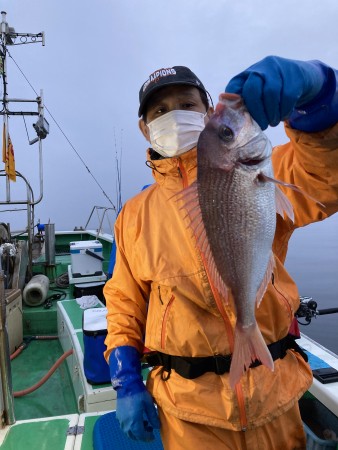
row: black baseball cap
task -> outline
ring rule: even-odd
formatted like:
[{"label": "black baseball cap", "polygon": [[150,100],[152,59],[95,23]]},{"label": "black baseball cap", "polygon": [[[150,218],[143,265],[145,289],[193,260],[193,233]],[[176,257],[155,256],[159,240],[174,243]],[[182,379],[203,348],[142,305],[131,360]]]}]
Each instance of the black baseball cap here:
[{"label": "black baseball cap", "polygon": [[152,94],[164,86],[173,85],[190,85],[196,87],[207,94],[208,94],[203,84],[193,72],[188,68],[184,66],[174,66],[169,68],[162,68],[157,70],[151,74],[142,86],[139,92],[139,100],[140,104],[138,114],[140,118],[144,111],[147,102]]}]

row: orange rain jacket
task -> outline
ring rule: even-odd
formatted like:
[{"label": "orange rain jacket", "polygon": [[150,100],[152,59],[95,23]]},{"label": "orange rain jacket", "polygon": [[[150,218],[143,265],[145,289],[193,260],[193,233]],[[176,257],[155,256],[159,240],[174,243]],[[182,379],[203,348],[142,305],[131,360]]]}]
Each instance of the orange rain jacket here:
[{"label": "orange rain jacket", "polygon": [[[223,305],[211,292],[206,273],[183,211],[173,196],[196,179],[196,148],[178,157],[152,161],[155,183],[126,203],[115,224],[117,255],[113,277],[107,282],[104,290],[108,311],[108,328],[106,360],[113,348],[127,345],[136,347],[141,354],[145,345],[150,349],[173,355],[202,357],[218,354],[225,355],[231,353],[235,315],[230,305]],[[286,357],[275,361],[274,373],[262,366],[250,369],[244,375],[234,393],[229,386],[228,374],[218,375],[209,372],[193,380],[181,378],[174,370],[167,381],[162,380],[159,368],[152,369],[146,385],[159,406],[169,413],[181,419],[232,430],[251,429],[265,424],[288,410],[311,385],[312,375],[308,365],[298,353],[288,349]],[[319,133],[306,133],[291,129],[286,123],[286,130],[291,142],[273,149],[273,164],[276,179],[297,185],[326,206],[322,207],[310,199],[290,189],[283,189],[292,202],[295,213],[295,224],[278,216],[273,250],[276,262],[274,274],[256,314],[257,321],[267,344],[277,341],[287,335],[292,320],[299,305],[299,296],[296,285],[284,267],[288,242],[295,228],[323,219],[338,211],[338,125]]]}]

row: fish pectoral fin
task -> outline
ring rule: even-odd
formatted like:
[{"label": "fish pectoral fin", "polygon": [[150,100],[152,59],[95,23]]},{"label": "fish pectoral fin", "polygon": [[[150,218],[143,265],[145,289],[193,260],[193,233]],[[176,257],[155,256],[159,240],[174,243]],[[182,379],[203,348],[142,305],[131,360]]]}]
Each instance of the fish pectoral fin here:
[{"label": "fish pectoral fin", "polygon": [[[296,185],[289,183],[284,182],[268,176],[264,174],[260,174],[260,176],[261,180],[274,183],[277,185],[283,186],[285,187],[293,190],[313,201],[325,209],[325,205],[318,200],[317,199],[306,192],[300,187]],[[288,213],[287,209],[283,209],[288,215],[291,218]],[[278,195],[279,196],[278,190],[276,188],[276,196]],[[283,216],[283,212],[281,213],[277,210],[278,213]],[[289,200],[287,199],[290,204],[291,204]],[[286,207],[286,203],[284,206]],[[293,213],[292,211],[292,215],[293,217]],[[286,194],[281,193],[284,195]]]},{"label": "fish pectoral fin", "polygon": [[234,342],[235,340],[229,376],[230,387],[234,390],[237,383],[239,382],[242,375],[256,359],[258,360],[264,365],[272,371],[274,370],[274,363],[270,353],[259,328],[256,322],[249,327],[245,328],[237,323],[235,329]]},{"label": "fish pectoral fin", "polygon": [[282,217],[284,217],[284,213],[286,213],[287,217],[293,222],[294,222],[294,214],[293,207],[289,199],[288,198],[281,190],[277,185],[276,188],[276,212]]},{"label": "fish pectoral fin", "polygon": [[271,251],[266,271],[261,284],[257,292],[256,299],[256,303],[257,307],[259,307],[265,292],[270,281],[272,276],[273,271],[275,267],[275,260],[273,252]]}]

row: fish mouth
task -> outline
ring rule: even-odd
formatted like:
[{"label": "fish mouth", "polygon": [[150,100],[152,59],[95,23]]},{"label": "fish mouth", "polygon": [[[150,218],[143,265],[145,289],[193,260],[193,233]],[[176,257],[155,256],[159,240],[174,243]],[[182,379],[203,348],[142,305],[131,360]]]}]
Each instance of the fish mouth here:
[{"label": "fish mouth", "polygon": [[240,166],[249,167],[260,166],[264,163],[265,159],[266,158],[250,158],[246,159],[242,159],[238,161],[238,165]]}]

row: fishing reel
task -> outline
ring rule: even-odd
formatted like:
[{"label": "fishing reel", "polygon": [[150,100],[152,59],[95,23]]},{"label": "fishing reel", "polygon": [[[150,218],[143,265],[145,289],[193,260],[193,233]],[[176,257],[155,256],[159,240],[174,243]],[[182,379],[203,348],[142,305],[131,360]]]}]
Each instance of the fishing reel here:
[{"label": "fishing reel", "polygon": [[[298,323],[302,325],[310,325],[312,318],[317,317],[317,315],[322,315],[333,314],[338,313],[338,307],[333,308],[321,309],[317,310],[317,302],[311,297],[304,296],[300,296],[300,305],[298,309],[295,314]],[[300,322],[297,318],[304,318],[307,323]]]},{"label": "fishing reel", "polygon": [[[296,317],[298,322],[302,325],[309,325],[313,317],[316,317],[319,313],[317,310],[317,303],[312,297],[304,296],[300,296],[300,305],[298,309],[295,314],[295,318]],[[303,323],[298,320],[298,318],[304,318],[306,322],[307,323]]]}]

